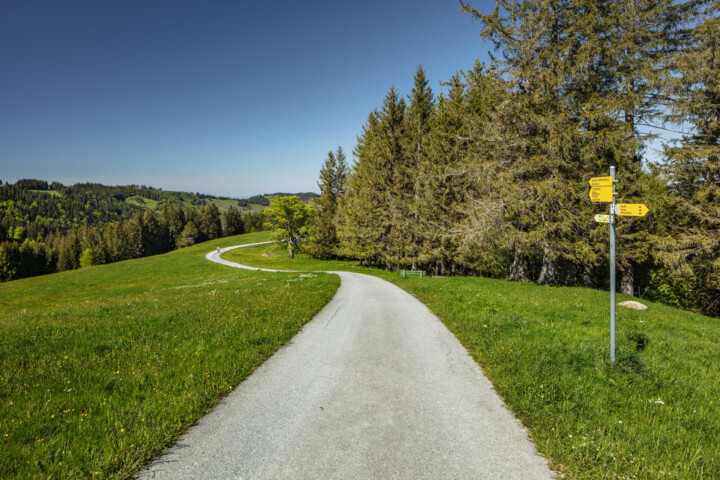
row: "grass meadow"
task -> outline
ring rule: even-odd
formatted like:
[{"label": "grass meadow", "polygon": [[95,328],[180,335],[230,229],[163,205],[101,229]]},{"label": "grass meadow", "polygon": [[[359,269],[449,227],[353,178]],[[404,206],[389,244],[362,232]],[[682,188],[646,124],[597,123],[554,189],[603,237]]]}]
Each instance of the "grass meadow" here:
[{"label": "grass meadow", "polygon": [[237,270],[206,261],[204,254],[218,247],[264,240],[267,234],[250,234],[213,241],[162,255],[0,284],[0,478],[37,479],[128,478],[159,453],[289,339],[332,298],[340,282],[336,276],[320,275],[308,278],[295,274],[275,274]]},{"label": "grass meadow", "polygon": [[[401,278],[399,274],[358,267],[356,262],[326,262],[309,259],[301,254],[288,261],[286,251],[277,244],[228,251],[223,258],[260,267],[305,270],[350,270],[378,275],[409,291],[429,307],[456,336],[482,368],[504,400],[528,430],[536,446],[558,473],[573,479],[720,479],[720,321],[647,301],[648,311],[636,311],[617,307],[617,364],[609,364],[609,293],[583,288],[550,287],[480,278]],[[618,294],[618,302],[629,299]]]}]

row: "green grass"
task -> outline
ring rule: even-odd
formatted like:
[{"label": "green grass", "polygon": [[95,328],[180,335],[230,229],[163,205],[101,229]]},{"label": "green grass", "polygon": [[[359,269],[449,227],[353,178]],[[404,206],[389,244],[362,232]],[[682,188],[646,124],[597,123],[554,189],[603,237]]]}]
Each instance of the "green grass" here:
[{"label": "green grass", "polygon": [[51,196],[55,196],[59,197],[62,196],[60,192],[53,190],[29,190],[32,192],[38,192],[45,193]]},{"label": "green grass", "polygon": [[218,247],[260,241],[265,235],[251,234],[209,242],[163,255],[0,284],[0,478],[127,478],[167,447],[196,420],[290,338],[331,298],[340,283],[336,276],[324,275],[306,278],[296,274],[275,274],[237,270],[206,261],[203,254]]},{"label": "green grass", "polygon": [[[208,204],[213,203],[216,205],[220,213],[225,213],[231,206],[237,208],[243,213],[250,211],[255,213],[259,213],[263,211],[265,207],[255,204],[249,204],[249,208],[241,207],[238,206],[238,201],[233,199],[208,198],[206,200]],[[163,206],[168,206],[173,204],[174,202],[163,200],[159,201],[136,195],[127,198],[125,201],[129,204],[158,211],[162,210]],[[194,205],[191,202],[187,201],[180,204],[186,208]]]},{"label": "green grass", "polygon": [[[364,271],[392,281],[424,302],[448,327],[481,366],[507,404],[528,429],[533,441],[555,470],[575,479],[720,479],[720,321],[651,302],[647,311],[641,312],[617,307],[617,365],[609,365],[609,293],[581,288],[557,288],[480,278],[401,278],[398,274],[358,268],[354,262],[322,262],[299,255],[291,262],[279,245],[233,250],[223,255],[227,259],[275,269]],[[266,250],[271,258],[260,256]],[[629,299],[619,295],[618,302]]]},{"label": "green grass", "polygon": [[131,205],[145,208],[157,211],[161,209],[160,204],[157,200],[146,198],[138,195],[134,195],[125,199],[125,202]]}]

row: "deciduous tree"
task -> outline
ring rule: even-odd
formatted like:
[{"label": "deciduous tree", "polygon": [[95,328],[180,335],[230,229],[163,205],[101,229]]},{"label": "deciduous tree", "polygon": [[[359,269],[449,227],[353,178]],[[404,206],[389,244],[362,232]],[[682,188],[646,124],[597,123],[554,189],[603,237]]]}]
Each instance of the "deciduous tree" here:
[{"label": "deciduous tree", "polygon": [[267,219],[265,226],[272,230],[272,237],[283,242],[287,245],[290,260],[294,257],[295,252],[301,248],[308,238],[308,231],[307,224],[312,212],[312,207],[303,205],[298,196],[289,196],[287,197],[276,197],[272,199],[269,207],[263,212]]}]

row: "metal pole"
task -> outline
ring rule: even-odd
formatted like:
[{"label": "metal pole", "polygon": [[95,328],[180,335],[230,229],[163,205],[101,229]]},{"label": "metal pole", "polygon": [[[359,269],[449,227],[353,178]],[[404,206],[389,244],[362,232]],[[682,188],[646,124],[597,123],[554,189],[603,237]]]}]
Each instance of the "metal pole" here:
[{"label": "metal pole", "polygon": [[615,220],[615,193],[616,195],[615,182],[616,170],[614,166],[610,166],[610,175],[613,180],[612,188],[613,196],[610,208],[610,286],[610,359],[611,363],[615,364],[615,345],[616,341],[615,334],[615,326],[616,318],[615,305],[616,283],[616,262]]}]

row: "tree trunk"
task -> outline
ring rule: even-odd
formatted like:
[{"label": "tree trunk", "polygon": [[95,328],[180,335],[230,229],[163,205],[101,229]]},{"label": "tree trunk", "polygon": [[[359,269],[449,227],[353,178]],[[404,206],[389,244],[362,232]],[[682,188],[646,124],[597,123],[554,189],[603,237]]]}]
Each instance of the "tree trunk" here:
[{"label": "tree trunk", "polygon": [[542,285],[546,285],[551,286],[556,284],[557,280],[557,264],[555,259],[551,257],[548,251],[545,251],[543,257],[542,265],[540,274],[538,279],[538,283]]},{"label": "tree trunk", "polygon": [[517,251],[515,254],[514,260],[510,268],[508,276],[508,280],[515,281],[520,280],[524,282],[529,281],[529,270],[526,258]]},{"label": "tree trunk", "polygon": [[633,267],[631,262],[626,266],[625,266],[621,273],[620,289],[620,293],[631,296],[634,296],[634,280]]},{"label": "tree trunk", "polygon": [[586,288],[592,288],[593,286],[593,266],[588,264],[586,264],[585,266],[584,264],[583,282],[583,286]]},{"label": "tree trunk", "polygon": [[294,259],[294,250],[293,248],[290,248],[288,249],[289,253],[289,259]]}]

